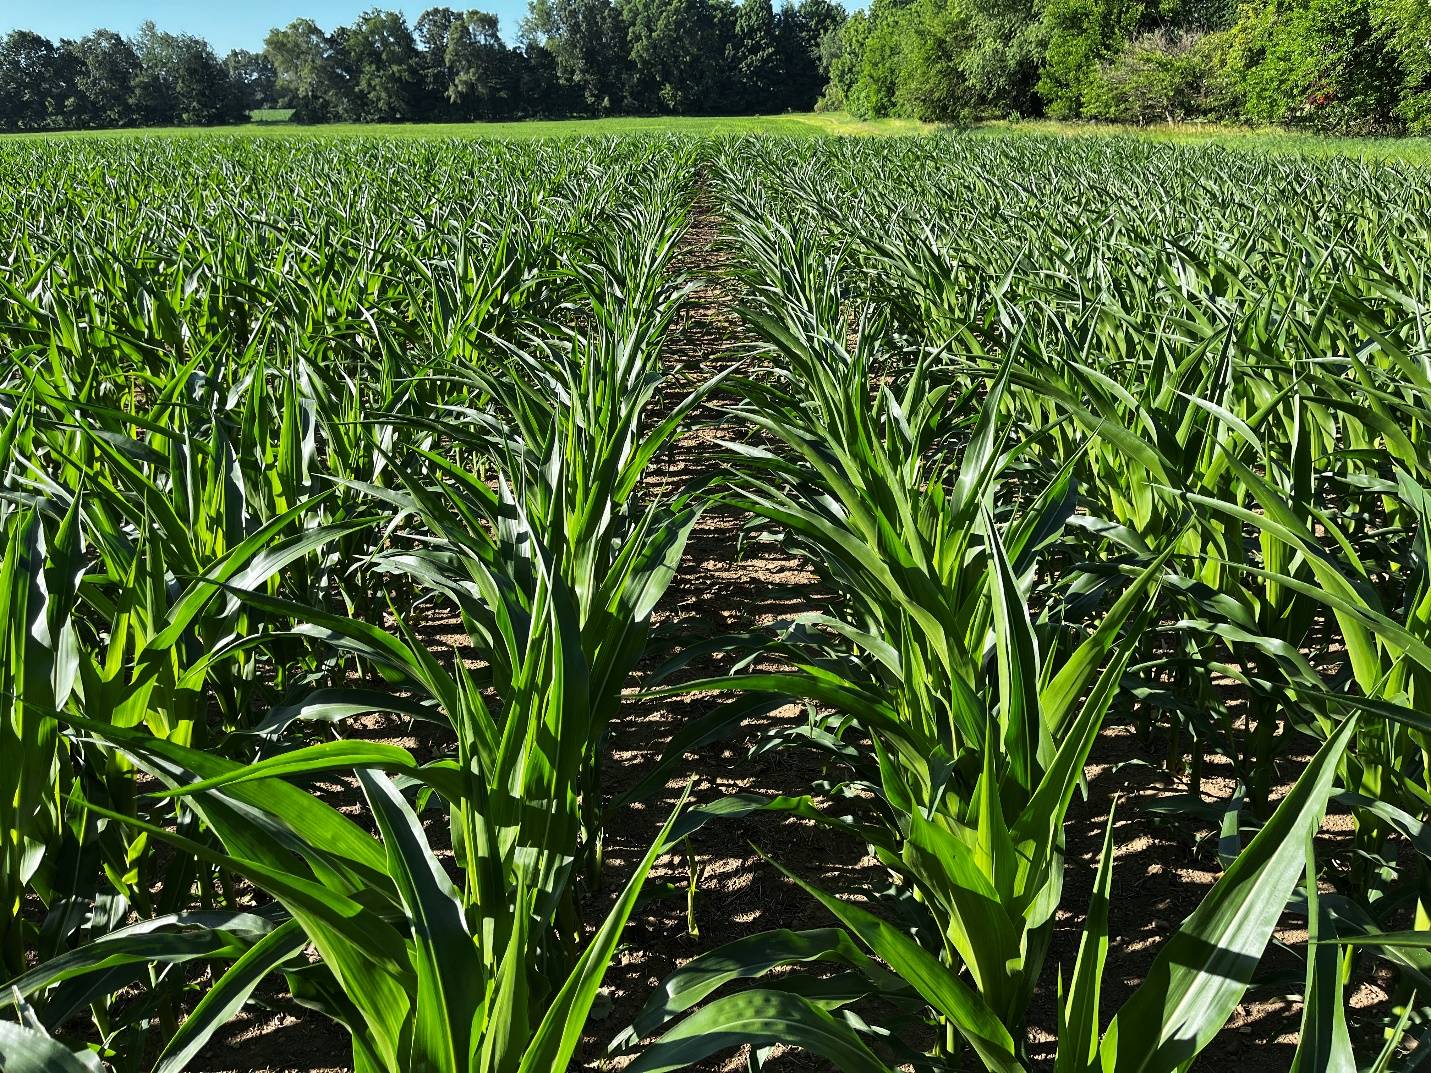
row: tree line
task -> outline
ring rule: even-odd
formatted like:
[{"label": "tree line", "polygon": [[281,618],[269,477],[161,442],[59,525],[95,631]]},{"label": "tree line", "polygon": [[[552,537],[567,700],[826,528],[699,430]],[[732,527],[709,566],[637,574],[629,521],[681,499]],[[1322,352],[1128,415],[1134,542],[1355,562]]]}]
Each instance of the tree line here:
[{"label": "tree line", "polygon": [[[164,33],[148,22],[130,39],[108,30],[98,30],[79,40],[63,40],[57,44],[36,33],[19,29],[0,39],[0,130],[34,130],[151,125],[209,125],[242,120],[248,107],[246,77],[219,60],[207,42],[193,36]],[[235,52],[228,59],[241,65],[243,57]]]},{"label": "tree line", "polygon": [[532,0],[515,46],[503,41],[496,15],[434,7],[410,23],[399,13],[376,8],[329,32],[307,18],[270,31],[260,52],[236,50],[221,58],[198,36],[165,33],[148,22],[131,38],[106,30],[56,43],[24,30],[0,38],[0,130],[232,123],[261,108],[292,108],[298,122],[460,121],[605,114],[745,114],[829,108],[868,118],[896,116],[953,124],[982,116],[1042,116],[1135,122],[1202,120],[1308,127],[1333,133],[1431,133],[1431,0],[878,0],[849,16],[832,0],[715,0]]},{"label": "tree line", "polygon": [[868,10],[854,13],[839,34],[824,103],[867,118],[896,115],[951,123],[979,115],[1073,118],[1138,123],[1199,120],[1309,128],[1330,133],[1431,133],[1431,0],[1063,0],[872,0]]},{"label": "tree line", "polygon": [[411,23],[400,13],[376,8],[329,32],[306,18],[268,32],[262,51],[234,50],[221,59],[202,37],[162,32],[151,21],[130,38],[106,29],[56,43],[30,31],[15,31],[0,39],[0,129],[15,131],[169,125],[211,125],[240,122],[256,109],[293,109],[297,122],[462,121],[624,113],[673,114],[741,114],[812,109],[826,85],[831,42],[845,21],[845,11],[832,0],[787,0],[778,11],[766,0],[534,0],[515,46],[502,40],[497,16],[477,10],[429,9]]}]

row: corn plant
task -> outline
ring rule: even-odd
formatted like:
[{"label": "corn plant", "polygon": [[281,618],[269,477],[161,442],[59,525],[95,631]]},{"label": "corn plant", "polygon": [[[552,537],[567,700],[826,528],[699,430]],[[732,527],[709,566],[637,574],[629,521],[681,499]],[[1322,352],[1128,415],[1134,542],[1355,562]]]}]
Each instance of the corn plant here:
[{"label": "corn plant", "polygon": [[[489,711],[475,677],[460,660],[449,670],[416,642],[402,619],[397,633],[230,585],[228,591],[250,606],[298,619],[286,633],[320,635],[425,696],[430,707],[361,688],[311,694],[295,713],[309,718],[384,708],[451,722],[457,755],[419,766],[404,749],[339,741],[286,751],[245,766],[176,742],[72,715],[65,723],[116,748],[157,779],[161,777],[224,849],[90,801],[86,810],[183,850],[183,855],[246,880],[271,894],[293,919],[239,953],[230,971],[249,989],[233,995],[217,988],[205,1000],[212,1009],[232,1012],[264,975],[293,960],[309,941],[317,947],[323,964],[289,980],[295,995],[324,1009],[354,1032],[354,1062],[361,1069],[563,1069],[641,880],[632,882],[593,946],[582,947],[570,888],[580,837],[579,808],[590,720],[586,678],[575,614],[549,560],[509,498],[508,557],[523,556],[536,588],[524,593],[489,571],[468,585],[494,599],[482,617],[492,626],[492,665],[502,665],[500,716]],[[357,766],[399,773],[445,803],[458,880],[442,871],[413,809],[385,777],[360,771],[358,776],[383,839],[377,843],[330,805],[273,778],[350,770]],[[112,937],[89,952],[22,975],[16,983],[42,1011],[70,1009],[67,997],[40,995],[73,976],[75,963],[113,965]],[[180,1029],[171,1051],[189,1057],[216,1026],[204,1009],[197,1027]],[[183,958],[214,954],[213,944],[185,936]],[[261,634],[233,641],[226,653],[249,651],[267,638]],[[143,938],[128,952],[128,962],[143,963]],[[452,940],[467,935],[465,954]]]},{"label": "corn plant", "polygon": [[4,613],[4,661],[0,689],[6,713],[0,724],[0,745],[12,759],[5,764],[4,790],[0,792],[0,834],[4,847],[0,884],[0,962],[10,975],[22,969],[36,938],[21,911],[28,891],[36,888],[52,904],[60,900],[51,893],[65,886],[57,870],[60,844],[66,839],[69,814],[62,797],[70,783],[65,744],[56,727],[39,713],[65,706],[75,685],[76,669],[73,615],[79,569],[79,541],[76,511],[67,512],[57,531],[47,537],[45,518],[35,510],[10,510],[4,515],[5,553],[0,565],[0,608]]},{"label": "corn plant", "polygon": [[[284,972],[293,994],[341,1023],[352,1033],[355,1070],[564,1070],[641,885],[675,820],[674,813],[595,936],[568,971],[550,975],[532,971],[534,960],[550,963],[554,933],[543,921],[547,897],[533,873],[521,872],[514,888],[495,891],[496,903],[478,898],[471,876],[498,866],[475,849],[465,850],[467,882],[459,889],[432,850],[419,815],[382,769],[401,774],[461,808],[466,774],[450,765],[418,765],[406,751],[389,746],[333,743],[243,768],[161,740],[77,719],[75,724],[128,751],[135,761],[174,786],[224,843],[221,851],[161,827],[92,805],[94,813],[139,829],[153,838],[246,880],[273,897],[285,916],[255,942],[232,951],[228,966],[163,1050],[155,1070],[179,1071],[269,973]],[[225,928],[191,916],[178,953],[159,929],[105,940],[17,979],[20,993],[39,992],[101,966],[228,953],[217,939]],[[276,777],[354,769],[380,837],[373,837],[334,808]],[[502,840],[499,815],[475,818],[474,829]],[[321,960],[309,964],[301,955],[311,942]]]},{"label": "corn plant", "polygon": [[[1355,717],[1346,719],[1318,752],[1269,820],[1160,950],[1143,982],[1103,1028],[1100,991],[1108,946],[1107,903],[1112,891],[1112,816],[1080,948],[1060,1006],[1055,1070],[1066,1073],[1106,1070],[1172,1071],[1186,1069],[1234,1012],[1304,870],[1308,843],[1326,808],[1338,764],[1357,727]],[[890,1070],[855,1028],[862,1020],[837,1016],[840,1009],[861,995],[889,993],[896,1003],[912,992],[959,1035],[985,1070],[1014,1072],[1028,1068],[995,1014],[955,968],[932,955],[902,929],[860,907],[797,879],[844,927],[832,933],[766,933],[747,942],[750,953],[763,956],[733,963],[720,950],[690,963],[667,979],[637,1021],[638,1031],[663,1026],[726,981],[760,976],[777,966],[807,963],[814,955],[841,967],[863,987],[844,983],[813,1002],[799,983],[784,976],[767,986],[718,998],[663,1033],[629,1067],[641,1073],[659,1073],[682,1068],[741,1039],[756,1044],[793,1043],[838,1063],[840,1069]],[[963,1069],[951,1055],[933,1068]],[[878,956],[889,969],[871,961],[860,946]],[[1315,891],[1315,869],[1307,889]]]}]

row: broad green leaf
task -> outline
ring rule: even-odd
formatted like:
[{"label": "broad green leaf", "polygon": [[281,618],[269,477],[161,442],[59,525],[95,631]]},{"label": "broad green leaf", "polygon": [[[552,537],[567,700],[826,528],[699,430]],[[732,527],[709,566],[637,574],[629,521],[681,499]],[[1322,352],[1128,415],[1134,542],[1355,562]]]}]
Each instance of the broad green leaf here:
[{"label": "broad green leaf", "polygon": [[1115,1016],[1100,1049],[1104,1069],[1113,1073],[1174,1073],[1193,1059],[1221,1029],[1241,1000],[1302,870],[1306,840],[1321,822],[1339,762],[1355,732],[1356,718],[1347,718],[1313,758],[1268,821],[1173,936],[1164,943],[1144,981]]},{"label": "broad green leaf", "polygon": [[688,1067],[712,1055],[746,1043],[755,1046],[777,1044],[795,1046],[826,1059],[842,1073],[894,1073],[861,1040],[851,1028],[805,998],[787,992],[752,989],[715,1000],[688,1017],[651,1044],[626,1068],[631,1073],[666,1073]]}]

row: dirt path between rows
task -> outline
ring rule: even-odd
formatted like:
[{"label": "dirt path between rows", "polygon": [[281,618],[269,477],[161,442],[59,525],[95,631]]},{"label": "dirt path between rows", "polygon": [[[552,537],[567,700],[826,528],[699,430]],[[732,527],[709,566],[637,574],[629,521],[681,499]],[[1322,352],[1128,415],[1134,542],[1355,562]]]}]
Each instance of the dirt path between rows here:
[{"label": "dirt path between rows", "polygon": [[[729,941],[767,929],[827,926],[830,920],[812,900],[752,850],[752,842],[788,866],[834,890],[851,890],[875,863],[860,847],[807,821],[761,817],[708,824],[689,841],[692,856],[670,855],[658,862],[647,888],[670,883],[674,895],[649,902],[633,917],[606,982],[613,1004],[609,1014],[591,1024],[579,1057],[582,1069],[621,1069],[627,1061],[605,1055],[610,1037],[629,1024],[663,976],[688,959]],[[777,545],[743,538],[744,517],[715,507],[704,514],[693,531],[678,575],[656,613],[658,629],[644,666],[649,672],[692,643],[723,634],[751,631],[826,603],[812,571]],[[793,707],[750,721],[743,736],[693,752],[657,798],[614,816],[607,832],[608,883],[595,903],[611,896],[646,849],[689,781],[693,805],[737,793],[804,794],[822,774],[816,757],[792,751],[754,759],[748,756],[753,737],[777,720],[802,718]],[[690,224],[672,268],[697,284],[666,342],[665,357],[673,372],[669,404],[740,358],[752,339],[735,311],[740,293],[726,274],[730,259],[720,240],[720,218],[708,192],[698,184]],[[658,704],[630,702],[610,729],[606,783],[614,798],[639,781],[660,756],[672,734],[718,702],[710,695],[698,695]],[[740,430],[720,422],[720,405],[734,400],[716,394],[699,409],[669,455],[654,466],[649,481],[669,492],[719,466],[720,439],[740,436]],[[672,680],[689,680],[726,673],[730,663],[708,659],[693,662]],[[773,1072],[821,1068],[808,1055],[789,1053],[767,1064]],[[701,1070],[744,1070],[743,1050],[694,1067]],[[699,935],[690,932],[686,891],[692,858],[699,878],[692,914]]]}]

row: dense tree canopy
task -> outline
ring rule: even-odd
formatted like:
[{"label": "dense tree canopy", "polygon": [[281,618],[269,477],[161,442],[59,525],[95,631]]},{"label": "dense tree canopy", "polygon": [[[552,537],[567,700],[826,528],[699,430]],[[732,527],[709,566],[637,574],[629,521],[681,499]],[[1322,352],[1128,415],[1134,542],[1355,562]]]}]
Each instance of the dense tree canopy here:
[{"label": "dense tree canopy", "polygon": [[524,41],[546,50],[553,59],[558,80],[571,89],[580,109],[597,115],[621,109],[625,99],[629,56],[626,20],[611,0],[533,0],[521,31]]},{"label": "dense tree canopy", "polygon": [[224,66],[245,111],[271,107],[276,100],[277,86],[277,74],[271,58],[265,53],[256,53],[242,49],[235,49],[224,58]]},{"label": "dense tree canopy", "polygon": [[77,107],[68,114],[76,121],[75,125],[117,127],[132,122],[132,104],[134,85],[140,69],[140,59],[132,44],[120,35],[108,30],[99,30],[75,42],[63,44],[76,57],[75,86]]},{"label": "dense tree canopy", "polygon": [[398,12],[375,8],[330,31],[305,18],[268,33],[261,53],[239,49],[220,60],[199,37],[166,33],[148,22],[129,40],[108,30],[56,43],[22,29],[0,39],[0,130],[234,123],[256,108],[292,108],[298,122],[484,120],[563,115],[768,113],[826,107],[866,117],[902,116],[934,122],[961,122],[977,116],[1049,116],[1137,122],[1206,119],[1361,132],[1431,131],[1431,0],[876,0],[850,15],[831,0],[696,0],[532,0],[515,46],[503,40],[496,15],[436,6],[410,22]]},{"label": "dense tree canopy", "polygon": [[936,121],[958,121],[973,115],[1040,115],[1138,122],[1197,119],[1298,126],[1345,132],[1431,131],[1431,0],[1089,0],[873,0],[868,11],[847,20],[833,54],[825,102],[866,117],[897,115]]},{"label": "dense tree canopy", "polygon": [[0,122],[13,129],[41,129],[46,125],[47,117],[57,109],[63,109],[73,83],[73,74],[63,62],[61,53],[44,37],[27,31],[16,31],[0,41]]},{"label": "dense tree canopy", "polygon": [[0,131],[238,122],[252,109],[290,108],[299,122],[483,120],[576,114],[770,112],[813,108],[826,83],[831,43],[846,15],[832,0],[808,0],[776,10],[764,0],[638,0],[533,0],[516,46],[503,41],[495,14],[435,6],[411,22],[398,12],[375,8],[331,31],[304,17],[268,33],[261,53],[238,49],[221,59],[198,37],[166,33],[148,22],[128,40],[108,29],[56,44],[35,33],[19,30],[0,39]]}]

